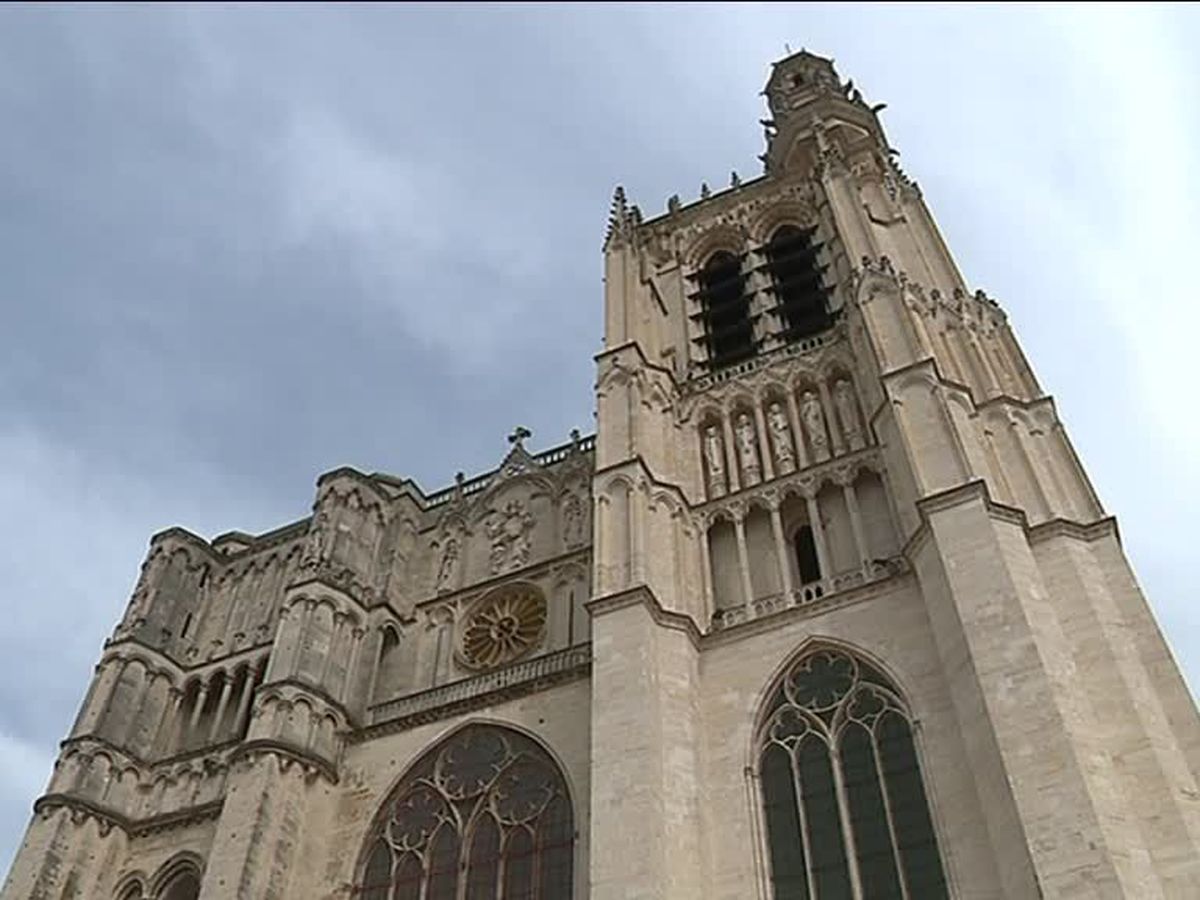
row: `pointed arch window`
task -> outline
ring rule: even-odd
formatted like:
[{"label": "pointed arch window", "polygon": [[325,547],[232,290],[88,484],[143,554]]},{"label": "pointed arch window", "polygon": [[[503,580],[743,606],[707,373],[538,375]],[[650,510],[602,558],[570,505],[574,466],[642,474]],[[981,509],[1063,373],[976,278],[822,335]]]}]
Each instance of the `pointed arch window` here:
[{"label": "pointed arch window", "polygon": [[557,765],[535,741],[516,732],[495,726],[474,725],[461,730],[423,754],[384,805],[369,835],[354,897],[367,900],[566,900],[572,896],[574,845],[573,818],[565,781]]},{"label": "pointed arch window", "polygon": [[824,286],[824,274],[826,267],[820,264],[818,254],[823,244],[815,241],[816,227],[802,229],[794,225],[783,225],[774,232],[766,248],[767,266],[772,282],[771,289],[776,301],[774,311],[780,322],[782,338],[790,342],[825,331],[832,323],[827,303],[829,289]]},{"label": "pointed arch window", "polygon": [[696,276],[700,290],[694,295],[699,302],[699,312],[695,314],[701,321],[705,333],[698,340],[706,345],[709,368],[715,369],[744,360],[756,352],[753,317],[751,310],[751,298],[747,290],[742,257],[722,249],[712,254]]},{"label": "pointed arch window", "polygon": [[891,682],[872,666],[842,650],[821,648],[810,651],[792,663],[768,703],[759,733],[759,772],[773,900],[846,900],[858,896],[875,900],[940,900],[948,897],[944,869],[920,771],[908,711]]}]

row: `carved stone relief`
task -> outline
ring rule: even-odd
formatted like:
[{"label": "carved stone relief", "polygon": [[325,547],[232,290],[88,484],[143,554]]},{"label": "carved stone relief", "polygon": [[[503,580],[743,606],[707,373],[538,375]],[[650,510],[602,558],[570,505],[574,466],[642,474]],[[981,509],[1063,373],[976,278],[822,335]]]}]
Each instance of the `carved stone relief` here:
[{"label": "carved stone relief", "polygon": [[502,511],[492,511],[486,519],[486,531],[491,543],[489,558],[491,573],[497,574],[524,566],[528,563],[531,549],[530,533],[534,525],[534,517],[526,510],[523,501],[515,499],[508,502]]}]

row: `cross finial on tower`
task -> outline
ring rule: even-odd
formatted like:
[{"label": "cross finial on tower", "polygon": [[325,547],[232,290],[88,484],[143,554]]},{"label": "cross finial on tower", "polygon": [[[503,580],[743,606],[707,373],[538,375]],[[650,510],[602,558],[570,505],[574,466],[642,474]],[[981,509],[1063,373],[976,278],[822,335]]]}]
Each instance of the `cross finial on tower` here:
[{"label": "cross finial on tower", "polygon": [[523,426],[517,426],[514,430],[508,437],[508,442],[514,446],[523,448],[522,441],[532,435],[532,432]]}]

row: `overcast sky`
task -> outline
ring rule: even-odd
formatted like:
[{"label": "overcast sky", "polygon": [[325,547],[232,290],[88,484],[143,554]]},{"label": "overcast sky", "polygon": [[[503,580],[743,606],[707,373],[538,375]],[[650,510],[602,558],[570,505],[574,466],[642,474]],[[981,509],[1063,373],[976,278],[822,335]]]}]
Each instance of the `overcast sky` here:
[{"label": "overcast sky", "polygon": [[1193,281],[1200,202],[1200,7],[596,6],[63,7],[0,6],[0,726],[0,875],[7,867],[107,636],[124,607],[151,534],[176,523],[209,537],[230,529],[260,531],[308,514],[316,475],[343,464],[414,477],[429,490],[497,463],[513,424],[529,425],[539,449],[593,428],[592,359],[601,341],[601,242],[612,189],[619,182],[649,216],[668,198],[759,173],[763,83],[786,43],[830,55],[872,102],[888,102],[883,121],[908,173],[918,181],[968,281],[999,299],[1061,414],[1192,684],[1200,677],[1200,580],[1195,549],[1200,421],[1191,398],[1200,310]]}]

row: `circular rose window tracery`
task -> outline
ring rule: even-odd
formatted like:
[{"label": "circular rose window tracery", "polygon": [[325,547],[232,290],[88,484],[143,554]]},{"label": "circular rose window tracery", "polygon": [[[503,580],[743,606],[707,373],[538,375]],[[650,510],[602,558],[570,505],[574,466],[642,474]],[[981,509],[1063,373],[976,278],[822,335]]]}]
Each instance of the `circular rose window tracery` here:
[{"label": "circular rose window tracery", "polygon": [[502,587],[483,598],[467,615],[462,628],[460,644],[460,655],[463,662],[473,668],[490,668],[516,660],[542,642],[547,614],[545,598],[539,589],[532,585],[521,583]]}]

